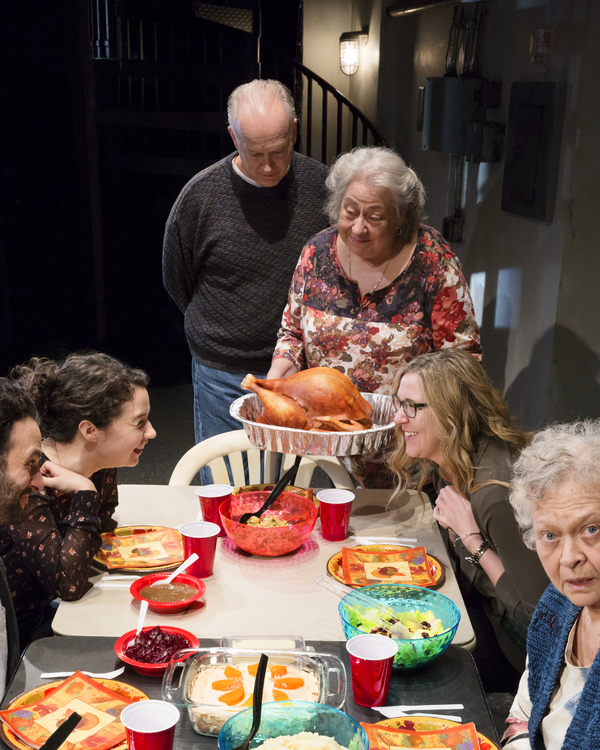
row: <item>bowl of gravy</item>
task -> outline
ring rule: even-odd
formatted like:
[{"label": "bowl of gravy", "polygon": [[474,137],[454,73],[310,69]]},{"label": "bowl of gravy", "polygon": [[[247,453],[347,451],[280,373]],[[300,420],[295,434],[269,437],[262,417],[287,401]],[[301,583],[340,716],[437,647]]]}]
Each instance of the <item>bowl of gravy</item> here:
[{"label": "bowl of gravy", "polygon": [[203,581],[192,576],[183,573],[179,575],[169,584],[160,584],[153,586],[152,584],[168,577],[169,573],[161,572],[144,576],[134,581],[129,590],[135,599],[147,601],[149,610],[162,614],[175,613],[185,610],[195,601],[203,596],[207,588]]}]

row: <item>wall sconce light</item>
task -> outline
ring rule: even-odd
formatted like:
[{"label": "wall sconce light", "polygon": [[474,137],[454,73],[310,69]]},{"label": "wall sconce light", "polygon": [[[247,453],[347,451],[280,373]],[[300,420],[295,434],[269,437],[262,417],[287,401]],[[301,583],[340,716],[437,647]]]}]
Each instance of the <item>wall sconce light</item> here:
[{"label": "wall sconce light", "polygon": [[368,41],[368,27],[364,27],[363,31],[347,32],[342,33],[339,39],[340,67],[342,72],[349,76],[354,74],[359,70],[360,56],[360,41],[365,45]]}]

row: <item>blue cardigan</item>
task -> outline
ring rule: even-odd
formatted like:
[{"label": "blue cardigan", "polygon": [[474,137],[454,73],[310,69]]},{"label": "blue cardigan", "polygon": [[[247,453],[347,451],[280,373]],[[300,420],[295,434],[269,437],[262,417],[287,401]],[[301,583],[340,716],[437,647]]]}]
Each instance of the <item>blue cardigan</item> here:
[{"label": "blue cardigan", "polygon": [[[545,746],[540,728],[555,688],[559,681],[566,645],[570,631],[581,610],[550,585],[540,599],[528,631],[527,649],[529,658],[529,670],[528,687],[532,708],[529,724],[530,746],[536,750],[544,750]],[[576,710],[566,734],[562,750],[600,750],[600,651],[596,656],[589,673]]]}]

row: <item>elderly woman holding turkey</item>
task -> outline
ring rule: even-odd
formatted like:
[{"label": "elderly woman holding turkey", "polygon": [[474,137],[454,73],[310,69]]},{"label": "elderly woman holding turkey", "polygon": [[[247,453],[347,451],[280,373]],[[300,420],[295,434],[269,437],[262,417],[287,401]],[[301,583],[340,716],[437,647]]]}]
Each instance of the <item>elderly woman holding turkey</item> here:
[{"label": "elderly woman holding turkey", "polygon": [[[479,335],[469,290],[458,261],[443,237],[434,229],[423,225],[425,189],[415,173],[391,149],[378,148],[358,148],[339,157],[326,180],[329,193],[327,209],[333,225],[310,239],[301,254],[293,278],[268,378],[285,378],[306,367],[332,367],[348,376],[361,392],[391,394],[394,375],[398,367],[424,352],[457,346],[477,355],[481,353]],[[355,467],[355,475],[364,487],[393,487],[392,475],[386,471],[382,461],[363,461],[362,471]]]}]

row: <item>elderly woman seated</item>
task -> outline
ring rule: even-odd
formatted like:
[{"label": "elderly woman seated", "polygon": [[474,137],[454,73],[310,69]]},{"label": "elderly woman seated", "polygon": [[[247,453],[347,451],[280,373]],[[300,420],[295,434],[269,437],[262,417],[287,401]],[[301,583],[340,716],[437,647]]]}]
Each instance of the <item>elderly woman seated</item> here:
[{"label": "elderly woman seated", "polygon": [[[350,378],[361,392],[391,394],[394,375],[398,367],[421,353],[444,348],[459,347],[480,355],[479,334],[468,287],[457,259],[439,232],[423,224],[425,191],[420,180],[396,153],[386,148],[358,148],[339,157],[326,180],[329,196],[327,208],[333,226],[310,239],[302,252],[292,282],[268,378],[286,378],[304,367],[333,366]],[[393,480],[380,459],[379,465],[365,462],[357,476],[365,487],[391,487]]]},{"label": "elderly woman seated", "polygon": [[557,425],[540,432],[522,453],[514,468],[513,490],[510,498],[527,545],[535,549],[552,583],[541,598],[530,626],[527,645],[529,667],[523,676],[509,718],[504,740],[510,750],[524,750],[528,747],[573,750],[600,748],[600,538],[600,420],[566,425]]}]

